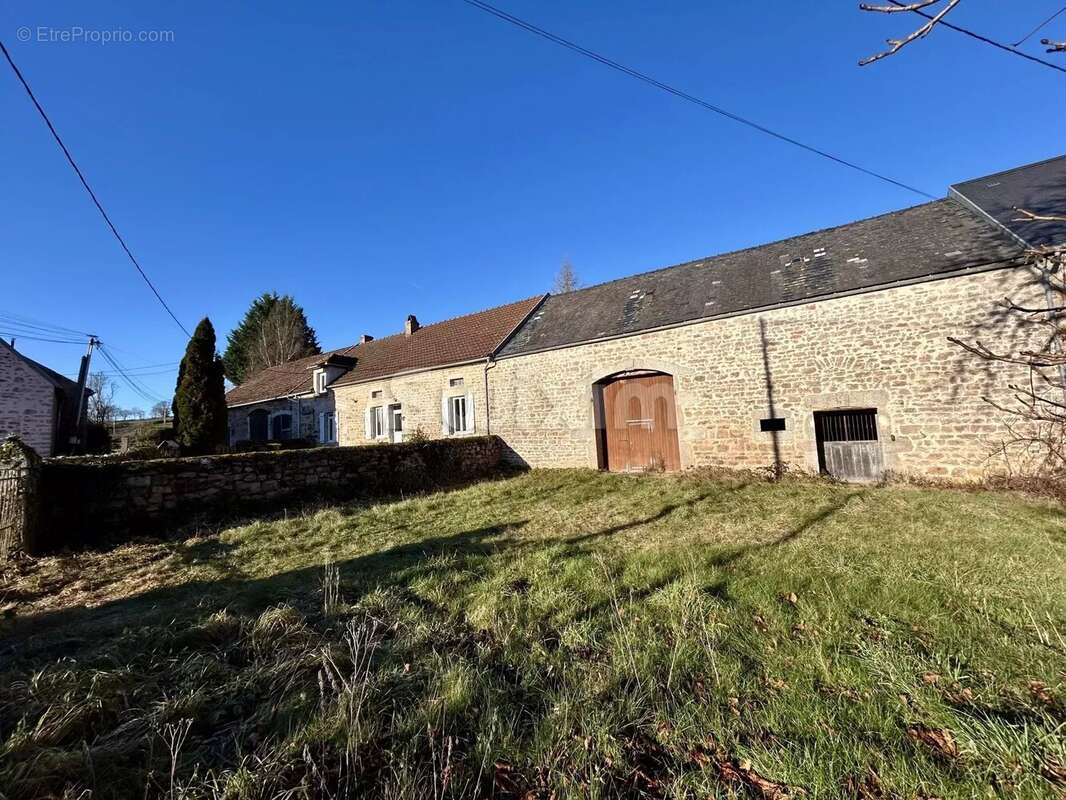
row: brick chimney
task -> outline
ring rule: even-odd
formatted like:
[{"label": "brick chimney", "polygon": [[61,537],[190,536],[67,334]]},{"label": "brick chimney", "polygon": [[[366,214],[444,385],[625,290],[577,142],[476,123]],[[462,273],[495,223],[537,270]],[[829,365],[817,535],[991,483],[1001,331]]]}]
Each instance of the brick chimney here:
[{"label": "brick chimney", "polygon": [[412,314],[406,318],[405,327],[405,335],[409,336],[419,329],[420,325],[416,317]]},{"label": "brick chimney", "polygon": [[373,340],[375,338],[371,335],[367,334],[362,334],[359,340],[359,344],[365,344]]}]

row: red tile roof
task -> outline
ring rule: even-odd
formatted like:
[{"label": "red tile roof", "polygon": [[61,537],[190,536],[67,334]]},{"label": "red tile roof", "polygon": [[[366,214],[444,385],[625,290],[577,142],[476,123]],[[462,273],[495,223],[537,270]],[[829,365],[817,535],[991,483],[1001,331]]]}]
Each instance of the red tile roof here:
[{"label": "red tile roof", "polygon": [[353,357],[356,363],[354,367],[335,381],[331,386],[340,386],[411,371],[484,359],[494,352],[545,297],[541,295],[532,298],[421,327],[409,336],[401,333],[317,355],[303,358],[261,371],[227,393],[227,403],[232,406],[310,393],[312,388],[313,367],[332,355]]}]

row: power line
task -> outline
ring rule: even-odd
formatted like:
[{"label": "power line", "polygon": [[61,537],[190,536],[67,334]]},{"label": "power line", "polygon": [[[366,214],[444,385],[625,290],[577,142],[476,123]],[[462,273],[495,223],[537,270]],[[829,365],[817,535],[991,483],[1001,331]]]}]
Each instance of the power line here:
[{"label": "power line", "polygon": [[613,60],[510,14],[481,0],[463,0],[463,2],[524,30],[593,60],[601,64],[710,111],[769,136],[869,176],[929,199],[937,199],[934,195],[778,132],[681,90]]},{"label": "power line", "polygon": [[131,251],[113,223],[58,133],[4,44],[0,40],[0,49],[57,143],[109,228],[135,268],[165,310],[187,337],[191,338],[191,335],[164,300]]},{"label": "power line", "polygon": [[[939,25],[1025,59],[1060,72],[1066,73],[1066,67],[1042,59],[1019,50],[1015,47],[996,41],[967,29],[961,27],[942,19],[938,24]],[[933,16],[919,9],[912,9],[913,12],[929,20],[933,19]],[[905,7],[904,3],[899,0],[888,0],[897,7]]]},{"label": "power line", "polygon": [[18,339],[25,339],[35,341],[55,343],[85,345],[85,340],[47,338],[28,334],[18,331],[0,331],[0,336]]},{"label": "power line", "polygon": [[150,389],[133,378],[127,372],[108,350],[107,348],[100,344],[98,350],[102,356],[125,381],[132,390],[143,399],[148,402],[159,402],[161,399],[153,393]]},{"label": "power line", "polygon": [[27,316],[0,310],[0,323],[7,325],[16,325],[21,327],[32,328],[47,332],[67,334],[83,337],[93,336],[90,333],[44,321]]},{"label": "power line", "polygon": [[1018,47],[1051,22],[1066,11],[1066,7],[1064,7],[1053,14],[1042,22],[1025,36],[1017,42],[1013,43],[1011,47]]}]

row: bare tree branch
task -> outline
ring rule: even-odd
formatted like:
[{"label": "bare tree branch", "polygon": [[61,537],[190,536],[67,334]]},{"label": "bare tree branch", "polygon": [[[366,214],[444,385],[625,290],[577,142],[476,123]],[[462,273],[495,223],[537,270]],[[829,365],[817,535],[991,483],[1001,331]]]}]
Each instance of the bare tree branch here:
[{"label": "bare tree branch", "polygon": [[1023,216],[1012,220],[1014,222],[1041,221],[1055,221],[1066,222],[1066,217],[1054,215],[1039,215],[1025,209],[1015,208],[1012,209]]},{"label": "bare tree branch", "polygon": [[[909,44],[928,35],[939,22],[958,5],[961,0],[947,0],[947,4],[926,23],[903,39],[888,39],[889,49],[858,61],[861,67],[895,54]],[[942,2],[942,0],[922,0],[922,2],[911,3],[906,5],[878,6],[865,3],[859,5],[862,11],[885,13],[909,12],[918,11]]]},{"label": "bare tree branch", "polygon": [[[1008,382],[1005,387],[1011,394],[1011,402],[1002,402],[986,397],[981,399],[1006,416],[1006,437],[996,449],[1012,473],[1024,468],[1044,477],[1066,479],[1066,355],[1063,345],[1066,335],[1065,303],[1066,289],[1062,275],[1066,270],[1066,245],[1032,247],[1025,252],[1026,263],[1037,268],[1031,288],[1043,291],[1047,305],[1029,305],[1007,298],[996,305],[1002,314],[995,319],[1005,324],[1013,321],[1016,331],[1025,334],[1023,345],[1001,350],[994,349],[977,338],[970,343],[951,336],[949,341],[986,362],[1026,368],[1028,380],[1023,384],[1017,381]],[[1066,222],[1066,218],[1016,208],[1019,217],[1011,221],[1020,223]]]}]

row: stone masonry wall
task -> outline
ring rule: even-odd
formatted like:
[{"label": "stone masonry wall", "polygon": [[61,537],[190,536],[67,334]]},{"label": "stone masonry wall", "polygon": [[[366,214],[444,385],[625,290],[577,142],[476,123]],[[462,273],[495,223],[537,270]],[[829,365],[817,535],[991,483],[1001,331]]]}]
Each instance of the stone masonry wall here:
[{"label": "stone masonry wall", "polygon": [[317,443],[319,442],[321,413],[334,411],[334,398],[331,391],[319,396],[275,400],[228,408],[229,440],[231,444],[249,439],[248,415],[259,408],[265,410],[274,415],[280,413],[290,413],[293,419],[292,438],[302,438]]},{"label": "stone masonry wall", "polygon": [[813,411],[846,408],[876,408],[886,468],[901,473],[971,479],[1002,466],[988,455],[1004,431],[1002,416],[981,399],[983,394],[1003,398],[1008,380],[1025,377],[1020,370],[1001,365],[990,366],[946,340],[951,335],[1008,349],[1024,334],[995,319],[995,304],[1007,296],[1043,303],[1039,288],[1022,286],[1032,278],[1027,268],[1016,268],[940,280],[500,360],[491,371],[491,431],[504,440],[513,459],[535,467],[597,466],[592,383],[618,371],[642,369],[660,370],[674,376],[682,466],[764,467],[773,463],[773,434],[760,432],[760,419],[770,416],[768,388],[772,387],[777,416],[786,417],[786,430],[777,436],[782,458],[792,466],[814,471],[818,468]]},{"label": "stone masonry wall", "polygon": [[[459,395],[468,395],[473,403],[474,431],[466,434],[452,434],[448,439],[484,434],[486,430],[484,379],[484,363],[477,363],[458,367],[437,369],[348,386],[335,387],[333,391],[338,417],[338,436],[342,445],[366,444],[364,415],[367,407],[400,404],[402,410],[404,435],[409,438],[418,428],[430,439],[442,438],[442,399]],[[455,381],[461,381],[461,385],[451,386]]]},{"label": "stone masonry wall", "polygon": [[51,455],[53,447],[55,408],[55,387],[38,372],[27,364],[7,347],[0,345],[0,439],[12,433],[16,434],[39,454],[43,456]]},{"label": "stone masonry wall", "polygon": [[430,490],[490,476],[500,467],[502,444],[494,437],[475,437],[462,440],[344,448],[322,448],[117,463],[73,463],[58,459],[44,462],[39,487],[43,549],[76,545],[127,534],[158,535],[190,518],[209,519],[248,509],[270,507],[317,498],[340,500]]}]

